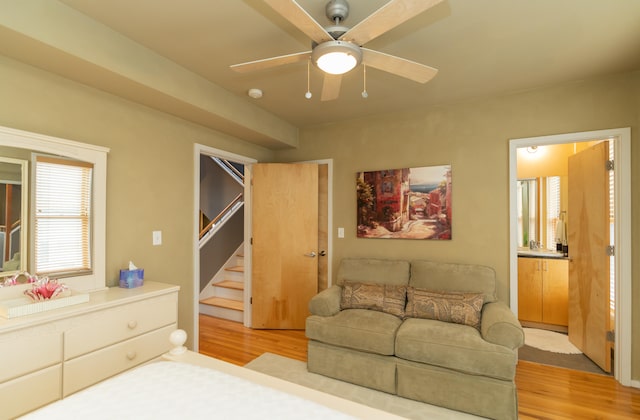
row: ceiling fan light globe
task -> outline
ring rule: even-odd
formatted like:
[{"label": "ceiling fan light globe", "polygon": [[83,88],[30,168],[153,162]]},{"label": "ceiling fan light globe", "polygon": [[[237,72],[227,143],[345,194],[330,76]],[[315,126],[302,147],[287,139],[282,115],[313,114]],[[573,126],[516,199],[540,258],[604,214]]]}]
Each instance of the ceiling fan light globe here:
[{"label": "ceiling fan light globe", "polygon": [[316,63],[318,67],[327,73],[337,75],[346,73],[354,68],[357,64],[357,60],[351,55],[340,52],[331,52],[320,57]]},{"label": "ceiling fan light globe", "polygon": [[329,41],[318,45],[313,49],[312,56],[312,60],[316,66],[325,72],[331,74],[338,75],[346,73],[358,65],[361,61],[362,57],[362,53],[360,49],[357,45],[341,41]]}]

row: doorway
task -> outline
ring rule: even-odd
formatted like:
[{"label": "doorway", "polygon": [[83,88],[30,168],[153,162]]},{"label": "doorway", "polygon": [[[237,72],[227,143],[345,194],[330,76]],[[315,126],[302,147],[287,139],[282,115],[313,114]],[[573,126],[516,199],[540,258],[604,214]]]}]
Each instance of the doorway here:
[{"label": "doorway", "polygon": [[517,183],[517,150],[520,148],[608,139],[612,140],[616,158],[614,184],[616,224],[613,234],[615,247],[615,300],[616,304],[615,321],[615,340],[614,377],[624,385],[629,386],[631,382],[631,268],[630,252],[631,242],[630,234],[631,226],[630,213],[631,209],[630,198],[630,128],[615,129],[516,139],[511,139],[509,143],[510,151],[510,291],[510,302],[513,313],[518,314],[518,265],[517,250],[518,246]]},{"label": "doorway", "polygon": [[[199,211],[200,160],[201,155],[217,157],[245,165],[245,170],[249,172],[252,164],[257,163],[257,160],[203,145],[194,144],[194,174],[193,183],[194,189],[193,238],[192,245],[193,259],[193,289],[192,300],[194,304],[193,313],[193,345],[194,351],[198,351],[199,345],[199,314],[200,268],[199,237],[201,221]],[[319,222],[323,229],[320,233],[319,254],[319,288],[323,289],[332,285],[332,266],[331,262],[332,248],[332,205],[333,165],[332,159],[324,159],[322,160],[308,161],[308,163],[316,163],[320,166],[319,201]],[[251,254],[248,250],[250,239],[250,228],[251,218],[246,216],[251,208],[251,196],[249,188],[244,197],[245,219],[244,265],[245,290],[251,291]],[[245,298],[244,325],[250,327],[251,309],[249,304],[250,294],[246,293]]]},{"label": "doorway", "polygon": [[194,261],[193,262],[193,293],[192,297],[193,305],[193,336],[194,350],[197,351],[199,347],[199,324],[201,279],[200,260],[200,234],[202,222],[202,217],[200,213],[200,194],[201,172],[201,157],[205,156],[215,158],[236,162],[243,165],[248,165],[258,162],[254,159],[199,144],[194,144],[194,170],[193,187],[194,195],[193,212],[193,234],[192,249]]}]

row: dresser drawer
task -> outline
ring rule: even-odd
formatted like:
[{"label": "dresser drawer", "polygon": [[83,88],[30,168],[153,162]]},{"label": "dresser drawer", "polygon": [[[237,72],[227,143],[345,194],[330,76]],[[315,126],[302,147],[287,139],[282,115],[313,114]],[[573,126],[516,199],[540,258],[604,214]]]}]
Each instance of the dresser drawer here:
[{"label": "dresser drawer", "polygon": [[5,418],[13,418],[21,415],[57,400],[61,398],[62,365],[58,364],[28,375],[0,384],[0,417]]},{"label": "dresser drawer", "polygon": [[0,334],[0,383],[57,363],[62,362],[62,332],[58,330],[56,323],[28,328],[3,334]]},{"label": "dresser drawer", "polygon": [[165,295],[152,298],[133,303],[112,308],[79,317],[73,327],[66,331],[64,336],[65,354],[65,361],[90,352],[176,322],[177,318],[177,292]]},{"label": "dresser drawer", "polygon": [[162,328],[134,338],[105,348],[69,361],[64,364],[65,371],[63,383],[63,395],[66,396],[107,378],[155,358],[168,351],[171,347],[169,336],[177,327],[176,323]]}]

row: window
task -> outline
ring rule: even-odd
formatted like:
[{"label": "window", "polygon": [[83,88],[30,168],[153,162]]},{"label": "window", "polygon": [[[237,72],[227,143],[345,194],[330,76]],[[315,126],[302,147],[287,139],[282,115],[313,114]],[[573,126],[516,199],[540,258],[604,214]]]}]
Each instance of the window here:
[{"label": "window", "polygon": [[37,156],[35,168],[35,224],[34,228],[35,242],[35,270],[37,275],[45,275],[66,276],[82,274],[92,271],[91,246],[92,181],[93,164],[85,162],[45,156]]},{"label": "window", "polygon": [[560,176],[549,176],[547,179],[546,191],[547,189],[546,202],[547,209],[546,228],[546,248],[551,250],[556,249],[556,244],[561,232],[557,232],[558,220],[563,220],[563,212],[561,212],[560,199]]}]

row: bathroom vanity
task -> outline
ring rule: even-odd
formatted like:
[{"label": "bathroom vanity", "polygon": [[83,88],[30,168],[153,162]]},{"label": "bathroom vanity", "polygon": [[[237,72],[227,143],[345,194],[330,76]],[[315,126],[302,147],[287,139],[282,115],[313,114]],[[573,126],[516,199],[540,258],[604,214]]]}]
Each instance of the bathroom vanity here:
[{"label": "bathroom vanity", "polygon": [[566,330],[568,323],[568,259],[561,254],[548,251],[533,252],[519,251],[518,260],[518,317],[521,322],[527,322],[539,324],[548,324],[551,329]]}]

